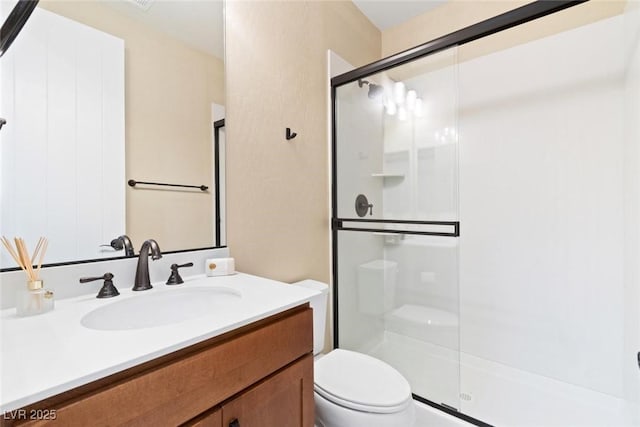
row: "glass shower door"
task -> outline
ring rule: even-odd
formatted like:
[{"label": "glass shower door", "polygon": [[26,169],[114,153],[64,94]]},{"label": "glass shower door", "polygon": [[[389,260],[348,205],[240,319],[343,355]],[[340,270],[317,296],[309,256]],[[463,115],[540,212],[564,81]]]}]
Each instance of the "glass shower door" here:
[{"label": "glass shower door", "polygon": [[369,354],[390,364],[405,376],[417,396],[454,408],[459,408],[458,212],[457,181],[457,126],[456,49],[451,49],[408,64],[337,87],[335,99],[335,175],[334,214],[335,286],[337,293],[335,332],[337,346]]}]

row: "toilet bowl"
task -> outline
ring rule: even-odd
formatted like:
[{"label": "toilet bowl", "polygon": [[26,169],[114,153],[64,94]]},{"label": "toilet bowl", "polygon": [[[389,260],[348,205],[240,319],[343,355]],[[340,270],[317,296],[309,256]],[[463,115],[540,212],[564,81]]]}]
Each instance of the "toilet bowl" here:
[{"label": "toilet bowl", "polygon": [[316,422],[319,426],[330,427],[388,427],[411,426],[414,421],[414,406],[409,384],[401,374],[389,365],[373,357],[360,353],[342,349],[336,349],[316,361],[314,368],[314,393],[316,408]]},{"label": "toilet bowl", "polygon": [[320,354],[323,348],[328,288],[326,284],[310,280],[305,280],[293,284],[321,291],[320,295],[311,299],[310,304],[314,311],[314,352],[316,356],[314,364],[314,395],[316,410],[316,426],[323,427],[408,427],[414,425],[415,409],[409,384],[401,374],[387,363],[365,354],[343,349],[336,349],[324,355]]}]

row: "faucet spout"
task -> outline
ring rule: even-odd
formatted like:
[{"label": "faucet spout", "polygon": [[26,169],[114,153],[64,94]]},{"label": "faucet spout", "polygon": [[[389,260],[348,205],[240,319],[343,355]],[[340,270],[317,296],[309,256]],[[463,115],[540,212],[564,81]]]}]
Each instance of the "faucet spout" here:
[{"label": "faucet spout", "polygon": [[156,241],[152,239],[147,239],[142,245],[139,256],[138,261],[134,283],[132,290],[137,291],[147,290],[152,288],[150,282],[148,256],[150,251],[151,253],[152,260],[156,260],[162,258],[162,253]]},{"label": "faucet spout", "polygon": [[134,252],[132,243],[130,239],[127,235],[122,235],[117,238],[117,240],[120,240],[123,244],[123,245],[125,252],[125,256],[130,257],[134,256]]}]

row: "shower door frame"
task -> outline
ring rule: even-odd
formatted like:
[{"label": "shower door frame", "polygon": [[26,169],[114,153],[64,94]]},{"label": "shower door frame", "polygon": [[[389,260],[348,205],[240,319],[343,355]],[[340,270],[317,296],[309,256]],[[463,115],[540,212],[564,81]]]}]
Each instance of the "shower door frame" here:
[{"label": "shower door frame", "polygon": [[[448,233],[394,231],[398,233],[411,234],[442,235],[457,237],[460,233],[460,221],[451,222],[387,220],[365,220],[353,218],[342,218],[338,216],[337,149],[336,106],[336,92],[338,87],[386,70],[399,66],[444,50],[465,44],[485,37],[587,2],[590,0],[537,0],[528,4],[432,40],[417,46],[331,78],[331,198],[331,212],[333,308],[333,348],[339,348],[338,283],[338,231],[381,231],[376,229],[343,227],[343,222],[365,222],[432,225],[448,225],[454,227],[454,232]],[[413,399],[478,426],[492,426],[487,423],[460,412],[454,408],[437,403],[413,393]]]}]

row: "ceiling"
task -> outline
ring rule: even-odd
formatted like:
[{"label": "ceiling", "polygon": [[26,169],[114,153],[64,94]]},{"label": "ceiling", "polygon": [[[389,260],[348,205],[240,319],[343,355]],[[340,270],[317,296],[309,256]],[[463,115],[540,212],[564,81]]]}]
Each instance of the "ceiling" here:
[{"label": "ceiling", "polygon": [[440,5],[444,4],[447,0],[424,0],[402,1],[378,0],[353,0],[354,4],[361,10],[378,29],[384,30],[402,23],[416,16],[424,13]]},{"label": "ceiling", "polygon": [[174,38],[179,40],[188,45],[222,59],[224,58],[223,0],[116,0],[103,3],[117,11],[169,35]]},{"label": "ceiling", "polygon": [[[195,48],[222,59],[224,58],[224,37],[223,0],[111,0],[103,3],[119,12],[169,35]],[[426,12],[446,2],[446,0],[415,0],[411,1],[395,0],[353,0],[354,3],[369,19],[381,31],[402,23],[416,16]]]}]

